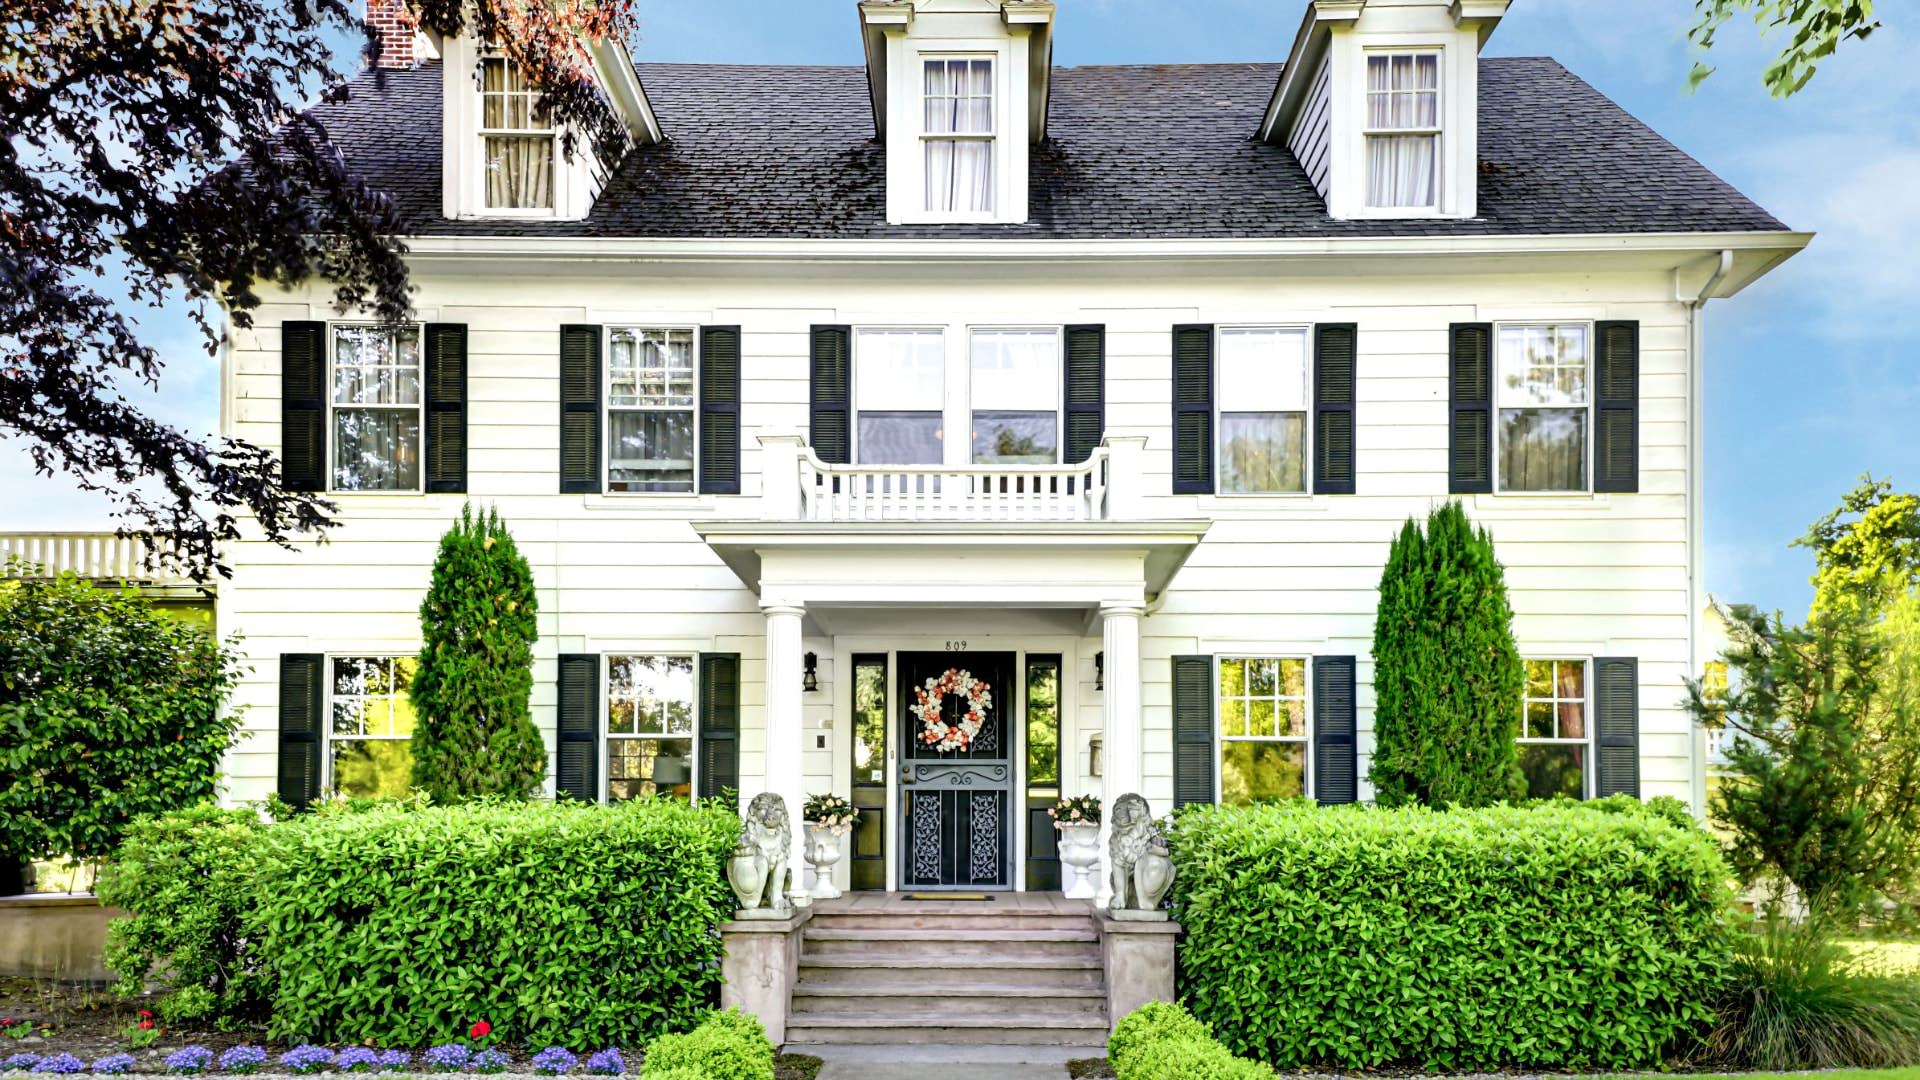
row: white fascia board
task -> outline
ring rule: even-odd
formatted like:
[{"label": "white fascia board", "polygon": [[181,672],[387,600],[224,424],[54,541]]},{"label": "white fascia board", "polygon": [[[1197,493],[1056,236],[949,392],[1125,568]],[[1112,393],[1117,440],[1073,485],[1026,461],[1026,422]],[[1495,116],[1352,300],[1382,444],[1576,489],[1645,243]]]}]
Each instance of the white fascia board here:
[{"label": "white fascia board", "polygon": [[623,42],[612,40],[602,40],[591,44],[589,48],[598,74],[614,106],[621,114],[630,134],[638,145],[651,145],[664,141],[665,136],[648,98],[630,54]]},{"label": "white fascia board", "polygon": [[1308,5],[1257,134],[1259,141],[1284,143],[1291,132],[1294,117],[1316,74],[1327,49],[1331,23],[1356,21],[1364,10],[1367,0],[1316,0]]}]

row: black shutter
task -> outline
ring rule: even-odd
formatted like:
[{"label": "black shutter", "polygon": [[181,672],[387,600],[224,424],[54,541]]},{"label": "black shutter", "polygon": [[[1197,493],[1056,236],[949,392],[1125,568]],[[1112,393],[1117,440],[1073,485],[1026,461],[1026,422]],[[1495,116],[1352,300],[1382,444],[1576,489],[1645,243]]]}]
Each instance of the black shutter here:
[{"label": "black shutter", "polygon": [[1449,459],[1449,493],[1490,493],[1492,489],[1492,325],[1488,323],[1455,323],[1450,330],[1450,377],[1451,425]]},{"label": "black shutter", "polygon": [[285,653],[280,655],[277,790],[280,799],[296,809],[306,809],[320,795],[322,737],[322,680],[325,660],[323,655],[315,653]]},{"label": "black shutter", "polygon": [[1174,804],[1176,809],[1189,804],[1212,804],[1215,800],[1213,739],[1214,735],[1213,664],[1211,656],[1189,656],[1172,657],[1173,698]]},{"label": "black shutter", "polygon": [[1065,328],[1064,370],[1063,377],[1066,428],[1063,460],[1069,464],[1083,462],[1089,459],[1104,437],[1104,385],[1105,329],[1103,325],[1070,325]]},{"label": "black shutter", "polygon": [[1639,322],[1633,321],[1603,321],[1596,324],[1595,466],[1594,491],[1599,492],[1630,493],[1638,491]]},{"label": "black shutter", "polygon": [[1622,793],[1638,797],[1640,793],[1638,762],[1638,686],[1637,659],[1630,657],[1594,658],[1596,737],[1595,796],[1602,797]]},{"label": "black shutter", "polygon": [[281,325],[282,353],[281,365],[282,387],[282,486],[289,491],[325,491],[327,464],[326,441],[326,323],[314,321],[292,321]]},{"label": "black shutter", "polygon": [[563,325],[560,329],[560,493],[596,493],[601,491],[601,365],[602,331],[598,325]]},{"label": "black shutter", "polygon": [[1312,663],[1314,703],[1314,781],[1316,801],[1322,805],[1350,803],[1357,801],[1357,760],[1356,661],[1354,656],[1315,656]]},{"label": "black shutter", "polygon": [[1353,494],[1356,490],[1355,441],[1355,416],[1357,372],[1357,328],[1353,323],[1317,324],[1314,329],[1314,436],[1313,491],[1318,494]]},{"label": "black shutter", "polygon": [[741,332],[739,326],[708,326],[700,330],[700,434],[699,489],[702,493],[740,494],[740,476]]},{"label": "black shutter", "polygon": [[703,799],[720,798],[728,791],[739,793],[738,745],[739,739],[739,657],[736,653],[700,655],[698,736],[696,752],[699,797]]},{"label": "black shutter", "polygon": [[598,746],[600,715],[600,656],[596,654],[561,654],[557,660],[558,701],[556,798],[569,798],[592,802],[599,801]]},{"label": "black shutter", "polygon": [[468,332],[465,324],[428,324],[425,329],[425,491],[432,493],[464,493],[467,489]]},{"label": "black shutter", "polygon": [[814,325],[811,330],[810,363],[811,405],[810,444],[814,454],[823,462],[830,464],[845,464],[851,462],[850,409],[851,375],[850,353],[851,327],[843,325]]},{"label": "black shutter", "polygon": [[1213,326],[1188,324],[1173,327],[1173,403],[1174,459],[1172,489],[1174,494],[1211,494],[1214,490],[1213,447]]}]

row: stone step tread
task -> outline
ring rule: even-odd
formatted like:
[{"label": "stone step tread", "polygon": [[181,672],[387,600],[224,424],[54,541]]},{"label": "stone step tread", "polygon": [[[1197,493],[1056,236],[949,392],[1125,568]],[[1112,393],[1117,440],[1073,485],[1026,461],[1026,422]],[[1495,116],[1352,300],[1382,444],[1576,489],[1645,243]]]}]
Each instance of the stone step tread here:
[{"label": "stone step tread", "polygon": [[1023,985],[981,980],[952,980],[903,982],[882,980],[852,984],[818,984],[801,980],[794,988],[793,997],[870,997],[889,998],[946,997],[965,995],[1038,999],[1069,998],[1105,999],[1107,991],[1098,987],[1054,987]]},{"label": "stone step tread", "polygon": [[914,956],[849,954],[835,955],[809,955],[803,951],[798,965],[803,971],[810,967],[857,968],[903,968],[928,971],[959,970],[976,973],[1000,969],[1054,969],[1058,968],[1097,969],[1102,968],[1102,961],[1097,952],[1090,950],[1084,955],[1038,956],[1000,956],[988,958],[955,957],[944,963],[938,958]]},{"label": "stone step tread", "polygon": [[823,1023],[801,1025],[790,1022],[787,1031],[788,1045],[848,1045],[927,1046],[930,1041],[979,1047],[994,1046],[1033,1046],[1089,1048],[1090,1052],[1073,1056],[1098,1056],[1098,1049],[1109,1044],[1105,1024],[1097,1029],[1065,1029],[1012,1026],[998,1028],[989,1035],[973,1029],[947,1029],[936,1026],[912,1028],[853,1027]]},{"label": "stone step tread", "polygon": [[958,1016],[944,1015],[932,1020],[922,1011],[819,1014],[796,1008],[788,1017],[788,1027],[908,1028],[913,1029],[969,1029],[1032,1028],[1105,1031],[1108,1026],[1104,1017],[1097,1014]]},{"label": "stone step tread", "polygon": [[803,932],[804,939],[822,941],[949,942],[1096,942],[1099,936],[1092,927],[1069,929],[1002,929],[985,927],[912,929],[850,928],[841,929],[807,927]]}]

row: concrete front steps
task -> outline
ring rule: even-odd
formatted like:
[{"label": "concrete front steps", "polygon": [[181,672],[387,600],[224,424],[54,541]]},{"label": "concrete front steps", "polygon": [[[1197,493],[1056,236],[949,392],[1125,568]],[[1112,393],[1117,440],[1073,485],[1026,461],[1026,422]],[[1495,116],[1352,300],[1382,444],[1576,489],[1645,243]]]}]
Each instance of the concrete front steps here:
[{"label": "concrete front steps", "polygon": [[786,1030],[788,1044],[938,1044],[1104,1047],[1107,1038],[1106,997],[1098,940],[1090,914],[1084,911],[998,910],[983,904],[937,905],[921,911],[906,903],[869,911],[818,910],[803,932],[798,974]]}]

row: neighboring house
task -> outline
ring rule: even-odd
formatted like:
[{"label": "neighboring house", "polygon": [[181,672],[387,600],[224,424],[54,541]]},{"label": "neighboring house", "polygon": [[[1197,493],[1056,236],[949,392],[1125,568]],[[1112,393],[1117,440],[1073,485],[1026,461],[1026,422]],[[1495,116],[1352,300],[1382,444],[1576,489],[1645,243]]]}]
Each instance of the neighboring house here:
[{"label": "neighboring house", "polygon": [[[498,505],[535,572],[540,608],[533,714],[552,742],[554,790],[590,799],[838,792],[869,808],[839,879],[854,888],[1053,888],[1059,878],[1043,808],[1059,793],[1140,791],[1154,807],[1303,795],[1330,803],[1369,798],[1372,624],[1382,563],[1401,522],[1453,497],[1496,539],[1529,672],[1522,755],[1537,794],[1699,797],[1700,744],[1680,700],[1701,662],[1701,307],[1740,290],[1808,242],[1548,58],[1480,58],[1506,0],[1317,0],[1288,53],[1249,63],[1053,68],[1054,6],[1041,0],[869,0],[858,5],[864,68],[635,63],[609,44],[594,59],[636,145],[619,163],[565,158],[514,72],[467,41],[412,40],[319,113],[352,165],[406,212],[420,324],[393,331],[333,310],[325,282],[272,297],[225,355],[223,433],[281,450],[287,483],[334,499],[342,524],[320,545],[233,544],[219,615],[256,664],[238,693],[247,729],[228,766],[231,800],[403,791],[419,605],[439,538],[467,499]],[[926,741],[915,692],[953,672],[985,720],[945,751]]]}]

